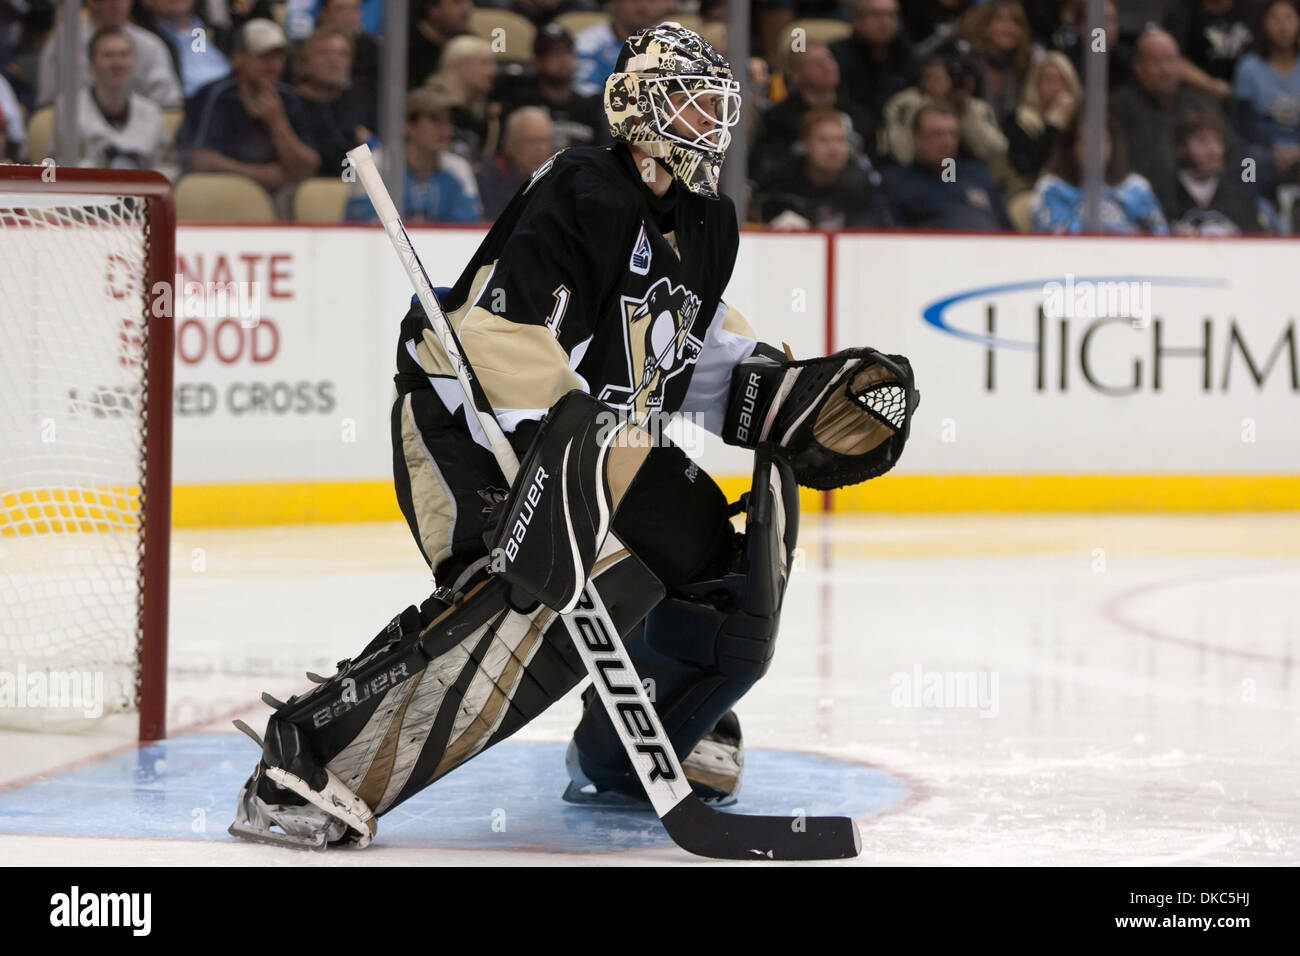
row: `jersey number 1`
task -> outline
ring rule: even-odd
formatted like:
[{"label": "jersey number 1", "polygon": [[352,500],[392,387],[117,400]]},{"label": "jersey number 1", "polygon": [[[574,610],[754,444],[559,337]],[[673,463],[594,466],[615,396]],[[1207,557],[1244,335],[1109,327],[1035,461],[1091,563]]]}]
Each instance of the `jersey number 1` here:
[{"label": "jersey number 1", "polygon": [[558,331],[569,302],[570,292],[565,285],[561,285],[552,293],[555,303],[548,317],[546,324],[547,329],[558,338]]}]

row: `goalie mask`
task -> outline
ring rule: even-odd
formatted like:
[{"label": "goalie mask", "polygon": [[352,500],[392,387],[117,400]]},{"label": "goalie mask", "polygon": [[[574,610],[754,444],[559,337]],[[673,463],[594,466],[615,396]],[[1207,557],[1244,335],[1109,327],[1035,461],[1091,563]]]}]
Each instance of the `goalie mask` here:
[{"label": "goalie mask", "polygon": [[606,80],[604,96],[605,111],[613,140],[639,146],[666,167],[689,191],[716,199],[722,162],[740,115],[740,89],[726,60],[697,34],[675,23],[667,22],[632,35],[621,50],[615,72]]}]

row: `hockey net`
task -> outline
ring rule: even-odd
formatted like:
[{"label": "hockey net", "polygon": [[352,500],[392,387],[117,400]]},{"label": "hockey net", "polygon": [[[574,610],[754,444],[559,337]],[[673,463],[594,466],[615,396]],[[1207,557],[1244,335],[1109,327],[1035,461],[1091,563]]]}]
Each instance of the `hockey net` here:
[{"label": "hockey net", "polygon": [[154,173],[0,166],[0,563],[0,727],[64,730],[100,725],[99,717],[138,711],[141,740],[164,737],[173,332],[169,302],[154,302],[158,292],[173,281],[175,215],[167,180]]}]

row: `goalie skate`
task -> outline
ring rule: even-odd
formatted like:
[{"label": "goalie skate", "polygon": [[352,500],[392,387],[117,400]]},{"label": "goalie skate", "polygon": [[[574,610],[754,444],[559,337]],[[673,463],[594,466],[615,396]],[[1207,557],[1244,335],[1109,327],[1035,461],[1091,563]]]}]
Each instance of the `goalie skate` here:
[{"label": "goalie skate", "polygon": [[260,761],[257,768],[241,789],[237,799],[236,818],[227,829],[231,835],[252,842],[298,849],[323,851],[333,842],[341,839],[347,831],[346,824],[304,800],[295,793],[282,791],[277,794],[265,772],[267,767]]},{"label": "goalie skate", "polygon": [[[702,803],[716,807],[730,806],[737,802],[743,773],[743,742],[738,718],[734,711],[728,711],[711,731],[706,734],[682,762],[683,770],[695,793]],[[617,790],[602,789],[582,772],[576,746],[571,740],[566,751],[566,768],[571,778],[562,796],[565,801],[576,805],[599,806],[610,808],[648,808],[645,798],[635,797]]]},{"label": "goalie skate", "polygon": [[[366,847],[373,837],[377,823],[368,806],[327,769],[325,786],[314,791],[306,781],[284,769],[270,766],[263,759],[241,790],[237,802],[236,818],[228,828],[230,835],[254,842],[291,848],[322,851],[332,846]],[[246,724],[237,720],[234,725],[261,746],[262,740]]]}]

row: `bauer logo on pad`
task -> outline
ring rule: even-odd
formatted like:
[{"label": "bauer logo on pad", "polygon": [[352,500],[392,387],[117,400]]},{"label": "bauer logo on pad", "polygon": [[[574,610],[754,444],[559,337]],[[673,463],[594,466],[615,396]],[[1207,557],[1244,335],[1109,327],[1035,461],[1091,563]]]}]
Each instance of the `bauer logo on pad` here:
[{"label": "bauer logo on pad", "polygon": [[630,258],[629,267],[630,271],[638,275],[644,276],[648,274],[651,265],[652,253],[644,222],[640,228],[637,240]]}]

